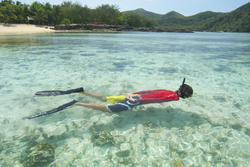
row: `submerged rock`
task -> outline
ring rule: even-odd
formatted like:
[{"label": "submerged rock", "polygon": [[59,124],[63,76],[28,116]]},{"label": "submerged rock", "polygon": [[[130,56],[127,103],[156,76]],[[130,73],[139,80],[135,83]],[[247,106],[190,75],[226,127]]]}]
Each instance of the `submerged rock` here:
[{"label": "submerged rock", "polygon": [[184,167],[181,161],[179,160],[178,160],[174,162],[173,165],[175,167]]},{"label": "submerged rock", "polygon": [[242,128],[241,123],[237,121],[236,121],[230,126],[234,129],[237,130],[241,130]]},{"label": "submerged rock", "polygon": [[52,144],[46,143],[40,143],[28,148],[25,155],[24,156],[21,161],[24,166],[27,167],[46,167],[51,163],[54,161],[55,155],[55,148]]},{"label": "submerged rock", "polygon": [[123,150],[125,151],[120,151],[116,153],[116,156],[121,157],[128,157],[130,154],[130,150]]},{"label": "submerged rock", "polygon": [[136,166],[135,161],[134,157],[133,159],[133,153],[132,155],[130,150],[126,150],[124,151],[119,151],[114,154],[109,154],[108,159],[110,162],[112,164],[116,166]]},{"label": "submerged rock", "polygon": [[99,131],[91,131],[91,140],[94,145],[98,146],[102,146],[108,144],[113,145],[115,144],[115,140],[114,138],[109,131],[101,130]]}]

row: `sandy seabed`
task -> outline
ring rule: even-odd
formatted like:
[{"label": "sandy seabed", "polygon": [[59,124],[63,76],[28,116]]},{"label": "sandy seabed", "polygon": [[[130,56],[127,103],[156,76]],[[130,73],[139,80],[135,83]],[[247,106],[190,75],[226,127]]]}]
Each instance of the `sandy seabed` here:
[{"label": "sandy seabed", "polygon": [[0,35],[10,35],[27,34],[44,33],[54,32],[54,30],[50,29],[52,27],[46,26],[37,25],[23,24],[6,24],[0,23]]}]

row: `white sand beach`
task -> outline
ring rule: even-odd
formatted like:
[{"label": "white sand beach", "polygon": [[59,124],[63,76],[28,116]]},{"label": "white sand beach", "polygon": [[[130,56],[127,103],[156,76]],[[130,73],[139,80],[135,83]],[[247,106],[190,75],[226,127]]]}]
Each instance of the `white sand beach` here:
[{"label": "white sand beach", "polygon": [[53,31],[55,30],[49,29],[52,27],[46,26],[35,25],[25,24],[6,24],[0,23],[0,35],[9,35],[26,34],[43,33],[55,32]]}]

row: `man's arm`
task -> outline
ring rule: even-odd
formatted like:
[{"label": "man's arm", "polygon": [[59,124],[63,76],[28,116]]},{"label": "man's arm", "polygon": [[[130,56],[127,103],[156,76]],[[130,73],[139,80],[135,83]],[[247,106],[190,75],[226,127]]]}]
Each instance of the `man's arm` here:
[{"label": "man's arm", "polygon": [[138,95],[147,94],[153,92],[153,90],[146,90],[144,91],[140,91],[132,93],[133,94],[140,94]]}]

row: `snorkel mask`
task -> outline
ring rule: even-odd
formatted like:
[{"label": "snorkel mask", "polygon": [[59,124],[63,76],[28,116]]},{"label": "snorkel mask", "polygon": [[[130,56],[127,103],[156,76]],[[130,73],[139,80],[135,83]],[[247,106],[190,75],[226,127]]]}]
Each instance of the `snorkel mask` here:
[{"label": "snorkel mask", "polygon": [[[191,87],[190,86],[185,84],[185,78],[184,78],[182,83],[180,87],[177,92],[178,92],[178,96],[184,98],[186,98],[192,96],[193,91]],[[189,88],[188,92],[187,89],[187,88]]]}]

